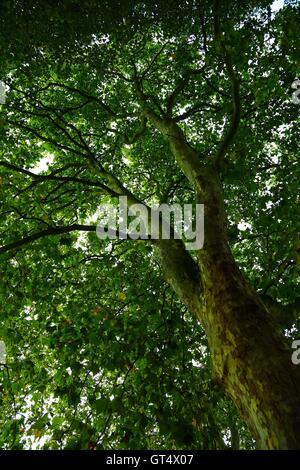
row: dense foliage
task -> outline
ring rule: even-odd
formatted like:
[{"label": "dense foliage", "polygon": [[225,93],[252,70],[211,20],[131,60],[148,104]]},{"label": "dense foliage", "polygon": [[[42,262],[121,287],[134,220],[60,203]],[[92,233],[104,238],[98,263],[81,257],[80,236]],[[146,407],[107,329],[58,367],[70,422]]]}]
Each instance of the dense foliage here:
[{"label": "dense foliage", "polygon": [[[297,77],[299,36],[297,32],[299,5],[291,1],[275,15],[269,1],[221,2],[220,11],[223,41],[217,34],[212,2],[185,1],[180,3],[122,2],[112,8],[109,2],[25,2],[1,2],[1,46],[3,53],[0,79],[7,83],[7,99],[0,108],[1,300],[0,339],[6,341],[7,365],[1,367],[0,447],[4,449],[36,448],[65,449],[153,449],[190,449],[255,448],[255,443],[231,400],[212,382],[210,354],[202,325],[190,313],[164,279],[156,247],[144,240],[99,240],[95,233],[98,206],[128,192],[149,206],[161,202],[193,203],[195,193],[171,154],[168,142],[143,112],[141,102],[145,99],[156,113],[173,118],[205,164],[209,165],[229,124],[232,113],[231,84],[225,68],[222,47],[230,53],[240,84],[241,106],[239,128],[225,158],[222,173],[230,245],[239,266],[266,302],[275,299],[283,305],[296,304],[299,278],[299,167],[296,149],[299,136],[299,106],[291,101],[293,80]],[[297,321],[286,306],[286,316],[279,321],[290,340],[299,337]]]}]

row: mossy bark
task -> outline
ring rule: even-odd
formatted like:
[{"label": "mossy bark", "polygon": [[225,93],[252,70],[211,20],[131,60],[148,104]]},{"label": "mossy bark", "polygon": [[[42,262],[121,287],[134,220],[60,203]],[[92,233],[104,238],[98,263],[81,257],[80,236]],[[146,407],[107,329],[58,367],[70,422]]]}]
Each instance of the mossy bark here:
[{"label": "mossy bark", "polygon": [[250,429],[260,449],[300,449],[300,368],[291,362],[291,353],[275,321],[261,300],[240,271],[232,255],[227,238],[227,226],[222,189],[217,165],[202,164],[198,155],[189,145],[181,129],[173,121],[160,118],[152,112],[146,110],[147,116],[168,141],[172,152],[181,169],[194,188],[198,203],[204,204],[204,216],[205,236],[204,247],[196,253],[197,261],[184,248],[183,243],[177,240],[162,240],[158,243],[160,250],[165,276],[181,299],[201,322],[206,332],[212,357],[214,380],[230,395]]},{"label": "mossy bark", "polygon": [[256,293],[247,282],[237,266],[229,248],[226,232],[226,222],[221,185],[217,173],[206,168],[199,177],[198,198],[205,206],[205,241],[203,249],[198,252],[199,265],[202,283],[201,305],[198,315],[204,325],[208,337],[213,363],[215,381],[221,385],[234,401],[255,437],[259,448],[264,449],[300,449],[300,369],[291,363],[291,354],[275,322]]},{"label": "mossy bark", "polygon": [[232,255],[228,244],[226,232],[226,220],[221,186],[218,175],[214,170],[206,168],[198,175],[197,188],[198,201],[205,204],[205,240],[203,249],[197,252],[198,263],[186,252],[180,242],[174,241],[161,246],[161,250],[166,277],[183,301],[200,320],[204,326],[208,339],[212,357],[214,380],[230,395],[250,429],[260,449],[300,449],[300,368],[291,363],[291,353],[276,323],[256,293],[248,283],[240,271]]}]

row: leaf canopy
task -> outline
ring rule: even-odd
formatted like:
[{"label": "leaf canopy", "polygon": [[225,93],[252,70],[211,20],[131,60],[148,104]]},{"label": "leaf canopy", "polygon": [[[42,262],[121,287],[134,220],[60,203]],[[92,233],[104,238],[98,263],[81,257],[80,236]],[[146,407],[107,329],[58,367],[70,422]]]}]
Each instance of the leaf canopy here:
[{"label": "leaf canopy", "polygon": [[[175,161],[164,138],[144,116],[136,81],[155,112],[174,118],[204,163],[209,165],[232,116],[231,86],[221,53],[222,44],[230,52],[241,86],[241,122],[227,155],[222,175],[232,251],[244,273],[259,292],[286,304],[296,300],[299,277],[299,169],[297,147],[299,136],[299,107],[291,101],[291,85],[298,73],[299,36],[297,32],[299,5],[289,1],[281,11],[271,14],[270,1],[222,2],[220,13],[223,39],[215,38],[212,2],[147,2],[136,2],[91,2],[25,2],[2,2],[0,37],[3,53],[0,77],[8,86],[6,103],[0,107],[0,154],[1,245],[6,246],[25,237],[56,227],[97,224],[97,207],[116,198],[121,186],[151,207],[158,202],[193,203],[194,192]],[[182,305],[164,279],[156,250],[145,241],[121,240],[100,241],[93,232],[71,230],[65,233],[58,232],[1,254],[1,302],[0,339],[6,342],[8,365],[1,370],[0,448],[88,449],[97,448],[219,449],[234,445],[232,438],[237,429],[241,448],[251,449],[256,445],[231,402],[212,383],[210,357],[203,328]],[[290,339],[300,334],[295,324]]]}]

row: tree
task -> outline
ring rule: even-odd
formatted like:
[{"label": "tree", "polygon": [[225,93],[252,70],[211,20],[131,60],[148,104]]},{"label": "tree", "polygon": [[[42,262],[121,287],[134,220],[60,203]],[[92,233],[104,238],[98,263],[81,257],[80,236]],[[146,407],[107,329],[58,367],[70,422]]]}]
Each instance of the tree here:
[{"label": "tree", "polygon": [[[37,445],[47,448],[234,448],[297,449],[300,441],[300,369],[292,361],[291,341],[298,337],[299,298],[297,294],[299,247],[297,210],[299,169],[296,152],[298,107],[291,99],[292,85],[297,73],[297,17],[300,6],[291,1],[275,16],[268,2],[200,2],[190,0],[184,3],[121,2],[118,9],[96,2],[29,2],[27,10],[17,2],[3,2],[3,79],[8,88],[6,103],[1,107],[1,157],[0,166],[2,265],[1,302],[3,308],[0,338],[6,342],[9,360],[2,370],[3,449]],[[100,240],[95,236],[99,204],[117,201],[119,196],[127,196],[129,205],[141,202],[148,208],[159,202],[204,204],[205,236],[203,249],[188,252],[183,240]],[[17,20],[18,31],[10,27]]]}]

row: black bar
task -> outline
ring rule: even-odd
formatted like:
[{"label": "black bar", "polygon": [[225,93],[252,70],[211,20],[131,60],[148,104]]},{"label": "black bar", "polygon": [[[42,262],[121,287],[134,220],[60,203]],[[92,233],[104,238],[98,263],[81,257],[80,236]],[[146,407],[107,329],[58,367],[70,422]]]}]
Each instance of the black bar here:
[{"label": "black bar", "polygon": [[34,464],[40,465],[43,461],[50,465],[55,464],[65,465],[72,464],[77,464],[90,465],[89,470],[97,469],[101,466],[111,467],[116,466],[131,468],[143,468],[147,467],[155,468],[162,465],[167,467],[182,466],[205,468],[209,465],[213,464],[222,466],[227,464],[233,467],[243,465],[248,465],[252,467],[259,462],[267,465],[274,464],[282,464],[286,465],[290,462],[292,463],[300,457],[300,451],[198,451],[162,450],[142,451],[138,450],[128,451],[63,451],[45,451],[41,450],[33,451],[27,451],[0,451],[0,465],[6,464],[19,463],[23,466],[27,464],[34,467]]}]

